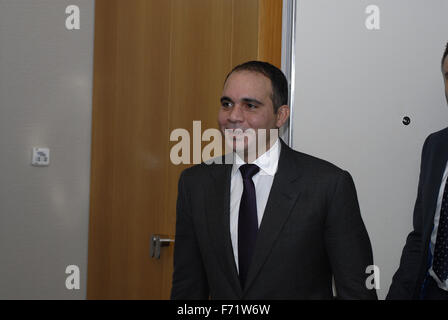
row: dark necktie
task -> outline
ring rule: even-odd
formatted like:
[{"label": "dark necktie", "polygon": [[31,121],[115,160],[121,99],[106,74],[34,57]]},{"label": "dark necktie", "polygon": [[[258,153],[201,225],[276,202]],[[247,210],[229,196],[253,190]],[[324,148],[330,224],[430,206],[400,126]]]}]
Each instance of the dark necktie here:
[{"label": "dark necktie", "polygon": [[243,180],[243,192],[240,203],[238,223],[238,250],[239,272],[240,281],[243,288],[245,284],[248,271],[255,246],[256,239],[258,228],[257,208],[255,187],[252,178],[259,170],[259,166],[252,164],[246,164],[239,167]]},{"label": "dark necktie", "polygon": [[445,281],[448,277],[448,217],[448,180],[445,185],[442,201],[438,226],[436,242],[435,246],[434,253],[433,269],[435,273],[441,281]]}]

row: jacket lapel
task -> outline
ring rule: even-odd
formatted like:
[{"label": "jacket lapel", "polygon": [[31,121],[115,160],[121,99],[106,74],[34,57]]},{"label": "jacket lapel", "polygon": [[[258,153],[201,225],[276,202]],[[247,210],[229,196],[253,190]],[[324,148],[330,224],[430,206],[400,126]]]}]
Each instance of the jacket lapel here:
[{"label": "jacket lapel", "polygon": [[425,216],[429,217],[425,230],[428,230],[430,234],[432,231],[432,224],[434,219],[441,182],[445,168],[448,158],[448,144],[445,139],[438,142],[434,149],[434,157],[430,164],[433,170],[430,169],[430,177],[429,183],[430,189],[428,193],[432,196],[430,196],[429,207],[428,209],[430,214]]},{"label": "jacket lapel", "polygon": [[257,237],[256,246],[249,271],[245,291],[248,290],[255,279],[270,253],[272,248],[284,225],[291,213],[294,205],[299,197],[300,191],[299,180],[300,176],[297,164],[294,160],[292,155],[292,151],[282,140],[282,145],[277,172],[275,176],[263,217]]},{"label": "jacket lapel", "polygon": [[206,189],[206,205],[207,217],[211,242],[224,273],[238,297],[242,297],[242,290],[240,284],[234,257],[230,234],[230,184],[232,164],[218,164],[210,171],[211,175],[210,183]]}]

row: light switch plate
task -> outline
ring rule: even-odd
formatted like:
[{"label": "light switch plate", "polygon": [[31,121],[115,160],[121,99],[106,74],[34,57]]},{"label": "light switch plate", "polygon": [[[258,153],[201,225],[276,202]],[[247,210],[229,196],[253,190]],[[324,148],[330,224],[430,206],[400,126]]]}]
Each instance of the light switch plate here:
[{"label": "light switch plate", "polygon": [[33,150],[32,161],[32,165],[35,166],[49,166],[50,160],[50,152],[49,148],[34,147]]}]

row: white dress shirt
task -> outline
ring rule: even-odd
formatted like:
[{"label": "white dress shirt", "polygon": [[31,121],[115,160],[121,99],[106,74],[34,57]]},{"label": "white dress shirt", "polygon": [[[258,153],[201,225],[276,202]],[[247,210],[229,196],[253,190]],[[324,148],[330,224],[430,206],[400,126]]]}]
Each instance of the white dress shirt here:
[{"label": "white dress shirt", "polygon": [[[448,161],[443,175],[440,187],[439,192],[436,209],[434,220],[434,227],[431,236],[430,248],[432,256],[434,257],[435,243],[436,243],[438,227],[439,223],[442,200],[445,186],[448,175]],[[444,290],[448,290],[448,279],[443,282],[439,280],[439,279],[433,270],[432,264],[428,273],[434,278],[434,279],[440,288]]]},{"label": "white dress shirt", "polygon": [[[252,163],[255,164],[260,168],[260,171],[252,177],[255,186],[258,222],[258,226],[260,226],[274,178],[277,169],[281,146],[278,138],[273,146]],[[235,160],[232,168],[231,179],[230,204],[230,227],[231,239],[237,270],[239,270],[238,257],[238,220],[240,203],[243,191],[243,181],[239,167],[245,163],[235,152]]]}]

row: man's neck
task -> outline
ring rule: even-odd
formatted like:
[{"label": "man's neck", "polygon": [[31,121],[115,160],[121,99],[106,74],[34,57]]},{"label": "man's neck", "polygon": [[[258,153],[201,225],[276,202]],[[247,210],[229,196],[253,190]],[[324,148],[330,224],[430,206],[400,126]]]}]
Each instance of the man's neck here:
[{"label": "man's neck", "polygon": [[270,139],[268,143],[266,145],[266,149],[262,148],[255,148],[258,150],[254,150],[255,154],[249,154],[249,150],[245,150],[243,151],[244,155],[244,157],[242,157],[240,152],[236,152],[237,155],[238,153],[239,158],[244,160],[245,163],[252,163],[270,150],[275,144],[279,139],[277,136],[275,139]]}]

